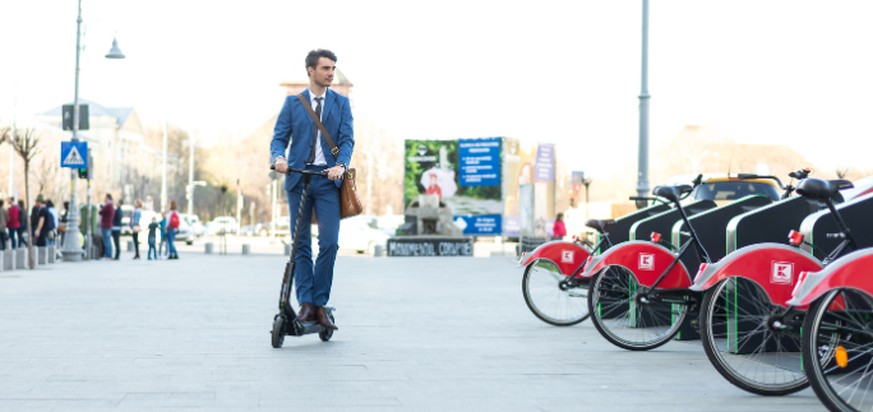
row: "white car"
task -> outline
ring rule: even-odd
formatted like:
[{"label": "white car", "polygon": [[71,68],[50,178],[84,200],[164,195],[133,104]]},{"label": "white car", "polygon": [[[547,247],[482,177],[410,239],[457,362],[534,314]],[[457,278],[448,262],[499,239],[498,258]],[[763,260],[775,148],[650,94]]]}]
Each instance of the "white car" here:
[{"label": "white car", "polygon": [[207,234],[212,235],[235,234],[237,233],[239,227],[235,218],[228,216],[219,216],[210,221],[207,226]]},{"label": "white car", "polygon": [[376,246],[380,245],[384,248],[390,236],[383,231],[378,229],[377,223],[375,217],[360,215],[341,220],[338,244],[340,250],[353,250],[358,253],[374,254]]},{"label": "white car", "polygon": [[205,235],[206,231],[205,225],[202,224],[198,216],[193,214],[180,214],[183,220],[189,227],[190,232],[194,239]]}]

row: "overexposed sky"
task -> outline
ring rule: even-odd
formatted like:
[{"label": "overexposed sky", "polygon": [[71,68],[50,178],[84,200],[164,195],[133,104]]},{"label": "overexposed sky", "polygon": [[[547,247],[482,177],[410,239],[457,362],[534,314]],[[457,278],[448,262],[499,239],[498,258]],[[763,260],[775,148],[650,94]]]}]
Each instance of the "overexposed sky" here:
[{"label": "overexposed sky", "polygon": [[[616,167],[636,168],[639,132],[638,97],[640,92],[641,0],[557,1],[364,1],[300,2],[265,0],[238,2],[82,0],[85,50],[81,58],[80,97],[109,106],[134,106],[147,124],[164,120],[193,131],[206,140],[251,132],[278,111],[284,97],[279,81],[305,78],[303,59],[308,49],[331,48],[339,57],[338,66],[354,84],[355,120],[382,126],[392,139],[508,136],[557,144],[558,156],[571,167],[597,177]],[[857,146],[873,139],[870,121],[873,105],[873,61],[871,53],[873,2],[866,0],[733,0],[650,0],[649,39],[650,147],[674,138],[686,123],[704,125],[742,142],[788,143],[821,167],[851,167],[868,170],[868,154]],[[76,0],[0,0],[0,122],[21,119],[73,100],[75,58]],[[115,35],[127,59],[120,61],[103,59]]]}]

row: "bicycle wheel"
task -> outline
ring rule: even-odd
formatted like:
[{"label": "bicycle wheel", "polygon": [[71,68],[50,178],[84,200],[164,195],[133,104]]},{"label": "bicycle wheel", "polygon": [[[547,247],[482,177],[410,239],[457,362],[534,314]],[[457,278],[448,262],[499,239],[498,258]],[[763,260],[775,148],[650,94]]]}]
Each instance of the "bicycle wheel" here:
[{"label": "bicycle wheel", "polygon": [[606,268],[597,275],[589,291],[588,302],[593,324],[606,339],[615,345],[628,350],[647,350],[656,348],[666,343],[676,335],[688,311],[687,305],[667,302],[660,300],[655,293],[648,294],[647,299],[640,299],[641,293],[646,290],[637,280],[633,272],[622,266],[613,265]]},{"label": "bicycle wheel", "polygon": [[545,322],[557,326],[567,326],[579,323],[588,318],[587,293],[587,285],[578,283],[575,279],[567,283],[568,277],[561,272],[554,262],[544,259],[537,259],[526,268],[523,277],[522,286],[525,302],[534,315]]},{"label": "bicycle wheel", "polygon": [[746,278],[735,277],[723,280],[706,292],[701,310],[700,321],[701,338],[706,355],[718,372],[731,383],[744,390],[757,394],[779,396],[796,392],[808,386],[808,380],[802,368],[800,350],[800,329],[803,313],[793,310],[784,319],[779,327],[772,326],[772,315],[784,311],[783,307],[772,304],[767,294],[757,282]]},{"label": "bicycle wheel", "polygon": [[812,305],[804,323],[805,334],[802,340],[802,357],[811,385],[818,397],[830,410],[849,411],[866,411],[873,410],[873,331],[873,298],[865,292],[854,289],[837,289],[827,293]]}]

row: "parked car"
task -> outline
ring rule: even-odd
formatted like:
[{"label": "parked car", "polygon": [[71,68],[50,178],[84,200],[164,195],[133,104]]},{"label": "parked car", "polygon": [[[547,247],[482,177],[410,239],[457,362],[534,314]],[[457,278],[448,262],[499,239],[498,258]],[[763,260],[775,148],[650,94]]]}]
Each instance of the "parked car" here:
[{"label": "parked car", "polygon": [[238,228],[239,227],[236,219],[230,216],[219,216],[210,221],[207,226],[207,234],[212,235],[237,234]]},{"label": "parked car", "polygon": [[380,245],[384,248],[390,236],[378,228],[377,219],[371,216],[360,215],[341,220],[338,244],[340,250],[353,250],[358,253],[374,254],[376,246]]},{"label": "parked car", "polygon": [[253,225],[248,225],[240,227],[240,235],[245,236],[267,236],[268,232],[267,228],[263,223],[258,223]]},{"label": "parked car", "polygon": [[206,234],[206,229],[204,224],[202,224],[198,216],[193,214],[186,214],[180,214],[181,218],[187,223],[194,238],[199,238]]},{"label": "parked car", "polygon": [[183,213],[179,213],[179,226],[176,233],[174,240],[177,242],[182,241],[188,245],[192,245],[196,237],[193,233],[190,226],[183,217]]}]

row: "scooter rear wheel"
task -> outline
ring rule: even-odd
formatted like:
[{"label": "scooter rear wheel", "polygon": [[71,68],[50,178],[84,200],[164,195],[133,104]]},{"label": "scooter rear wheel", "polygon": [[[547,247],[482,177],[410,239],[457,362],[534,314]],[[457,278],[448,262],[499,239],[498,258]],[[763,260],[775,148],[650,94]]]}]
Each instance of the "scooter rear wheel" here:
[{"label": "scooter rear wheel", "polygon": [[[326,342],[330,340],[332,336],[334,331],[329,329],[326,329],[321,332],[319,332],[319,337],[321,341]],[[328,314],[328,316],[331,321],[331,322],[335,324],[335,319],[333,315],[332,314]]]},{"label": "scooter rear wheel", "polygon": [[273,324],[272,333],[271,332],[272,337],[271,341],[272,347],[277,349],[282,347],[284,342],[284,332],[285,318],[281,315],[277,315],[274,320]]}]

